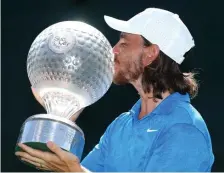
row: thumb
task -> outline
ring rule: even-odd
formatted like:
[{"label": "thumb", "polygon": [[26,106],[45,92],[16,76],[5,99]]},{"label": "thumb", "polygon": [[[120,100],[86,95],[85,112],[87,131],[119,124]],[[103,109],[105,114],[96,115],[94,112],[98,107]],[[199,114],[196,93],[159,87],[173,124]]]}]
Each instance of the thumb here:
[{"label": "thumb", "polygon": [[54,153],[62,160],[64,161],[65,159],[65,154],[63,150],[58,146],[54,143],[50,141],[48,142],[47,143],[47,147]]}]

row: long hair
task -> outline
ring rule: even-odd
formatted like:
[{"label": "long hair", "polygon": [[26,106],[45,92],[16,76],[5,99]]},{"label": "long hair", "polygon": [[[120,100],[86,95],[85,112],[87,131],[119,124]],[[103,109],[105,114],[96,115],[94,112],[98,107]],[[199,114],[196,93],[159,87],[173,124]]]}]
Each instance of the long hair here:
[{"label": "long hair", "polygon": [[[178,64],[173,60],[161,51],[160,52],[158,56],[150,65],[146,66],[143,73],[142,82],[144,92],[148,92],[148,93],[152,92],[154,98],[162,99],[162,93],[166,91],[168,91],[172,93],[175,92],[179,92],[180,94],[184,94],[188,93],[192,99],[197,95],[198,91],[198,84],[195,78],[195,73],[192,72],[186,73],[181,72],[181,71]],[[143,37],[144,42],[145,46],[149,46],[153,44],[151,43]]]}]

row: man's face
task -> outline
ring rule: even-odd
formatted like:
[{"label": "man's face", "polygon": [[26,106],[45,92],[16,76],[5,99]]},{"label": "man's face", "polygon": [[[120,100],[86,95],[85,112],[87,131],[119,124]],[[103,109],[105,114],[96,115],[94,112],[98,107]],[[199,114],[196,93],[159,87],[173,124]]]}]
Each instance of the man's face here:
[{"label": "man's face", "polygon": [[129,34],[125,33],[121,33],[120,39],[118,43],[114,46],[113,51],[115,55],[115,64],[114,68],[115,72],[113,82],[116,84],[120,85],[130,83],[130,82],[138,79],[139,77],[143,72],[144,68],[142,63],[143,51],[144,42],[141,36],[139,35]]}]

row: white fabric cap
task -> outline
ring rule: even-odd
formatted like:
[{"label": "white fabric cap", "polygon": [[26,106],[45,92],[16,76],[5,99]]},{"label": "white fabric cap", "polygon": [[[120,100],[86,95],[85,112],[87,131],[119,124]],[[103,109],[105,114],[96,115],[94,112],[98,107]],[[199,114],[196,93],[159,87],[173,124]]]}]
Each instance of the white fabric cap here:
[{"label": "white fabric cap", "polygon": [[127,21],[119,20],[108,16],[104,16],[106,23],[112,28],[121,32],[141,35],[146,38],[150,42],[159,46],[160,50],[179,64],[181,64],[184,59],[184,54],[190,50],[191,48],[195,46],[194,41],[188,29],[185,25],[181,20],[178,15],[168,11],[162,9],[154,8],[149,8],[136,15]]}]

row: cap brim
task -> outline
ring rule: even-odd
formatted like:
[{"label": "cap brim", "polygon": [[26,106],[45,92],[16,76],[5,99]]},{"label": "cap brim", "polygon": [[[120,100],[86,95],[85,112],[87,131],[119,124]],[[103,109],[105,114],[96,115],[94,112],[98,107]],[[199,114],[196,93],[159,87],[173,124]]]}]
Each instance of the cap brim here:
[{"label": "cap brim", "polygon": [[132,29],[134,28],[131,28],[128,22],[123,20],[116,19],[112,17],[104,15],[104,19],[108,26],[115,30],[122,32],[134,34],[140,34],[136,32]]}]

